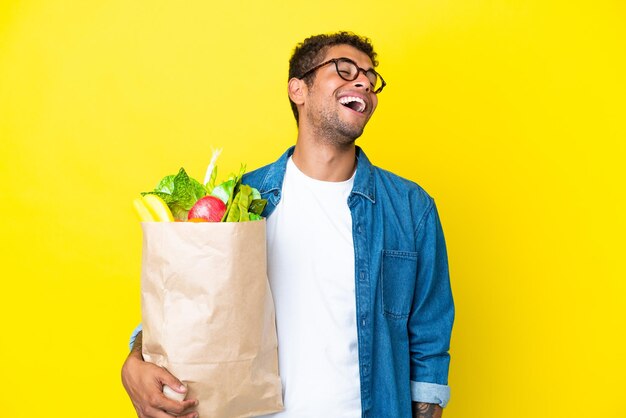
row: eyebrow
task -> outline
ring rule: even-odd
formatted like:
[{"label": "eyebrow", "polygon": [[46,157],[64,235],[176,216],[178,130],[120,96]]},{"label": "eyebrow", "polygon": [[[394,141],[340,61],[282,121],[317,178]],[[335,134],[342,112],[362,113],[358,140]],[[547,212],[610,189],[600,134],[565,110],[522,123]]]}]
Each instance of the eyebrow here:
[{"label": "eyebrow", "polygon": [[350,61],[354,63],[360,68],[364,69],[365,71],[369,71],[371,70],[376,71],[373,66],[369,68],[361,67],[357,62],[350,58],[343,56],[339,56],[341,57],[329,57],[324,61],[326,61],[334,59],[345,59]]}]

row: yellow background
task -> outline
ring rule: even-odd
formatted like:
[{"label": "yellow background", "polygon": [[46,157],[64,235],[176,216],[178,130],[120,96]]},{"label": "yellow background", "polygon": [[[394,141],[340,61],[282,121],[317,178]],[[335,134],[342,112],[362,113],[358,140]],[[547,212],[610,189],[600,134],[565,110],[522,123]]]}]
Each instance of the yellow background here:
[{"label": "yellow background", "polygon": [[235,170],[242,161],[251,169],[274,160],[295,140],[296,131],[286,94],[287,62],[295,43],[314,33],[350,29],[373,39],[388,86],[365,134],[358,142],[374,163],[419,182],[437,201],[447,239],[457,314],[453,335],[451,375],[452,400],[444,415],[448,418],[568,417],[575,416],[626,417],[624,323],[626,316],[624,191],[626,66],[626,7],[623,1],[512,0],[244,2],[116,0],[76,2],[12,0],[0,4],[0,246],[2,261],[0,300],[1,416],[132,417],[135,413],[120,383],[120,368],[127,353],[127,338],[139,319],[140,227],[131,208],[131,199],[183,165],[193,177],[202,177],[213,146],[223,146],[222,171]]}]

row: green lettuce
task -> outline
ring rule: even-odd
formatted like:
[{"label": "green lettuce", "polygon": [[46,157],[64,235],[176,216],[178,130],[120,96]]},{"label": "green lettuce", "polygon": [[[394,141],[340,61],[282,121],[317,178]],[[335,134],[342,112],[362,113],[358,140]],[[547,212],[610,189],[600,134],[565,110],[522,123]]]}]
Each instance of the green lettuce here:
[{"label": "green lettuce", "polygon": [[151,192],[143,192],[142,195],[151,194],[157,195],[165,201],[170,209],[175,219],[180,220],[187,220],[187,215],[189,211],[198,200],[207,195],[207,189],[198,181],[188,176],[182,166],[177,174],[164,177]]}]

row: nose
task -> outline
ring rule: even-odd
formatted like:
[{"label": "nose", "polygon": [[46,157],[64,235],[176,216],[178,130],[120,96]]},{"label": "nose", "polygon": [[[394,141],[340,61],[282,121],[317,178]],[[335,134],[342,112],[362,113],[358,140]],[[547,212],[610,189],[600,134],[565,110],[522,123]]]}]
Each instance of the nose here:
[{"label": "nose", "polygon": [[366,75],[365,71],[361,69],[359,69],[357,78],[353,81],[355,87],[366,89],[364,90],[369,93],[372,89],[372,87],[369,79]]}]

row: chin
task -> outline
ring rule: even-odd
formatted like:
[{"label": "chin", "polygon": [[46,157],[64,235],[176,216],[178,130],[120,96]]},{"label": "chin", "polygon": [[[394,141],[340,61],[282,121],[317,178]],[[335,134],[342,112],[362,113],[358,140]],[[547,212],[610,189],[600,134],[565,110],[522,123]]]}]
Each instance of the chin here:
[{"label": "chin", "polygon": [[348,146],[354,144],[355,140],[363,134],[364,128],[364,124],[351,121],[342,120],[337,114],[330,114],[327,112],[322,112],[321,117],[318,121],[316,130],[321,138],[325,138],[331,144],[339,146]]},{"label": "chin", "polygon": [[362,135],[364,129],[357,129],[352,127],[347,130],[345,126],[340,128],[334,127],[334,129],[327,129],[321,137],[326,139],[330,144],[341,147],[353,145],[357,139]]},{"label": "chin", "polygon": [[351,143],[354,143],[356,139],[357,139],[363,134],[364,128],[364,127],[359,128],[355,127],[342,127],[345,129],[340,129],[338,133],[340,137],[341,136]]},{"label": "chin", "polygon": [[364,129],[364,125],[356,123],[349,123],[338,119],[332,128],[334,131],[336,136],[345,138],[345,139],[353,142],[363,134]]}]

